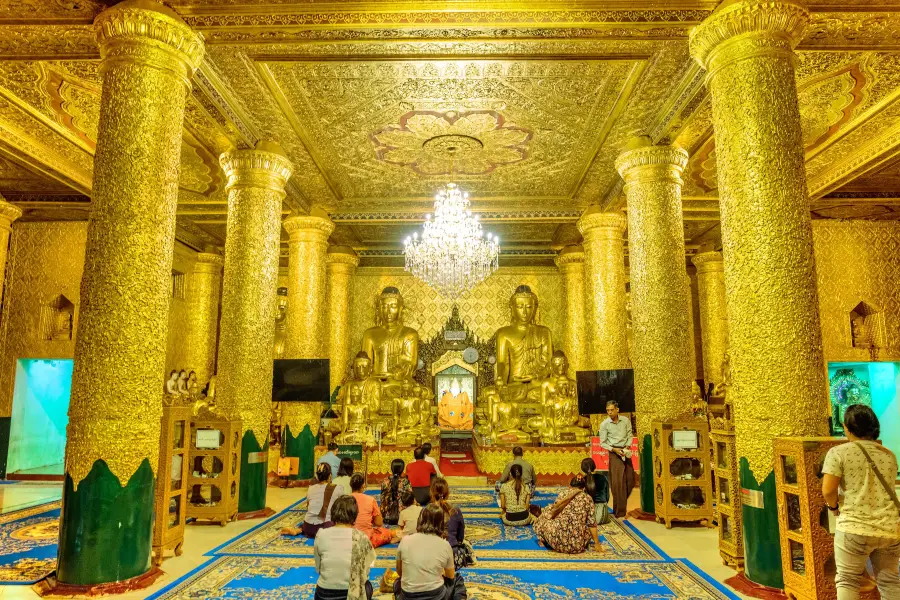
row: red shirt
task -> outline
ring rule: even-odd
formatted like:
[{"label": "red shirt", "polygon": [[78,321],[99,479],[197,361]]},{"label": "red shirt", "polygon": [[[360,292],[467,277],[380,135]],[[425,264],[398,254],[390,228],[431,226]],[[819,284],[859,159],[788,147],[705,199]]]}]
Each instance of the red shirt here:
[{"label": "red shirt", "polygon": [[425,460],[416,460],[406,467],[406,473],[412,487],[428,487],[431,483],[431,475],[436,473],[433,465]]}]

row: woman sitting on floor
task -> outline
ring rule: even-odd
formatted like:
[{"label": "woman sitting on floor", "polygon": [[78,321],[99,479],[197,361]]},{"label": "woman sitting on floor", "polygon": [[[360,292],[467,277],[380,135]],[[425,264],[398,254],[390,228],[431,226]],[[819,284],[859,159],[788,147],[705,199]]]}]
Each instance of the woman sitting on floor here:
[{"label": "woman sitting on floor", "polygon": [[607,524],[610,520],[608,505],[610,495],[610,489],[609,482],[605,474],[596,470],[596,465],[593,459],[589,457],[582,460],[581,469],[585,476],[585,492],[592,497],[594,504],[595,521],[598,525]]},{"label": "woman sitting on floor", "polygon": [[318,482],[308,488],[307,497],[307,512],[300,527],[282,528],[281,534],[294,536],[302,534],[310,538],[315,538],[317,533],[321,529],[333,527],[332,516],[333,505],[339,498],[348,494],[350,490],[338,485],[334,485],[331,481],[331,466],[327,463],[319,463],[316,468],[316,478]]},{"label": "woman sitting on floor", "polygon": [[391,463],[391,475],[385,478],[381,483],[381,493],[380,506],[385,524],[392,525],[398,524],[400,509],[400,498],[407,491],[411,492],[412,488],[407,477],[403,475],[405,463],[402,459],[396,458]]},{"label": "woman sitting on floor", "polygon": [[445,513],[445,519],[447,526],[447,539],[453,549],[455,569],[459,570],[467,566],[476,564],[474,551],[470,543],[465,540],[465,522],[461,511],[449,503],[450,489],[449,485],[444,478],[435,478],[431,486],[431,503],[440,506]]},{"label": "woman sitting on floor", "polygon": [[462,577],[458,575],[454,566],[454,556],[453,551],[444,535],[446,528],[446,514],[439,504],[430,504],[422,509],[415,534],[403,537],[397,550],[396,571],[399,577],[393,584],[394,595],[397,600],[466,600],[467,594]]},{"label": "woman sitting on floor", "polygon": [[364,493],[365,487],[365,478],[362,474],[356,473],[351,478],[352,497],[356,499],[358,507],[358,514],[354,527],[366,534],[375,548],[392,542],[393,535],[390,530],[382,527],[383,519],[375,498]]},{"label": "woman sitting on floor", "polygon": [[334,503],[333,510],[334,527],[324,529],[316,536],[313,553],[318,580],[314,600],[371,600],[374,591],[369,579],[369,572],[376,559],[376,555],[371,543],[367,536],[353,527],[358,511],[357,501],[351,496],[343,496]]},{"label": "woman sitting on floor", "polygon": [[349,494],[351,488],[350,483],[350,479],[354,472],[354,464],[352,459],[346,457],[341,459],[337,474],[332,481],[336,485],[341,485],[347,494]]},{"label": "woman sitting on floor", "polygon": [[594,501],[585,492],[585,479],[583,475],[576,475],[570,482],[570,488],[560,493],[554,505],[544,510],[534,523],[534,529],[540,544],[557,552],[569,554],[579,554],[585,551],[589,543],[593,541],[594,551],[603,552],[599,542],[594,512]]},{"label": "woman sitting on floor", "polygon": [[504,524],[512,526],[524,526],[532,523],[533,518],[528,509],[530,500],[530,495],[522,480],[523,470],[520,464],[512,464],[510,471],[510,479],[500,487],[501,518]]}]

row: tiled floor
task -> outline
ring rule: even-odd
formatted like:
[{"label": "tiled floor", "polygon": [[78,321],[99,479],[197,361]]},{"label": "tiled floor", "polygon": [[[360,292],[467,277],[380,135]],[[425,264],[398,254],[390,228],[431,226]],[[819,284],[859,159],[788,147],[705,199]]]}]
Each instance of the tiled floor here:
[{"label": "tiled floor", "polygon": [[[734,575],[734,571],[722,565],[717,549],[716,530],[700,528],[675,528],[667,531],[664,526],[651,522],[633,521],[637,528],[673,558],[685,558],[717,580],[722,581]],[[203,526],[189,526],[186,531],[185,550],[183,556],[166,559],[162,566],[165,575],[150,589],[117,596],[125,600],[136,600],[144,598],[209,560],[204,554],[258,524],[259,520],[233,523],[224,528],[217,525]],[[47,502],[59,499],[60,485],[21,483],[14,485],[0,485],[0,497],[4,511],[14,502]],[[266,503],[277,512],[304,497],[304,488],[289,489],[269,488]],[[0,600],[33,600],[40,598],[27,586],[0,586]],[[638,507],[638,500],[636,492],[629,503]]]}]

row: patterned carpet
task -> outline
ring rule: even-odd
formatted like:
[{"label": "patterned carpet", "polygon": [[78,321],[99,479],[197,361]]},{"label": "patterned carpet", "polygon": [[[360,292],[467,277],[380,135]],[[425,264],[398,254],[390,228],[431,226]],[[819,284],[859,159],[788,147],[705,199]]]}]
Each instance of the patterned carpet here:
[{"label": "patterned carpet", "polygon": [[47,575],[56,568],[57,547],[59,531],[60,502],[54,502],[0,515],[0,585],[18,585],[34,583]]},{"label": "patterned carpet", "polygon": [[[600,528],[605,554],[587,553],[575,556],[554,553],[539,546],[530,527],[509,527],[501,523],[493,489],[453,489],[452,502],[463,510],[466,520],[466,535],[475,548],[479,565],[462,570],[470,597],[487,600],[565,599],[578,598],[610,600],[627,599],[658,600],[680,598],[695,600],[721,600],[738,598],[686,561],[671,559],[629,524],[615,521]],[[294,526],[303,519],[302,507],[297,503],[254,528],[209,552],[209,561],[152,596],[151,600],[184,600],[201,598],[219,600],[260,600],[311,599],[314,593],[316,577],[312,556],[312,540],[280,536],[278,532],[283,526]],[[395,565],[396,544],[377,549],[378,560],[370,575],[376,587],[384,569]],[[549,505],[555,497],[557,490],[545,490],[538,493],[536,504]],[[385,594],[379,600],[390,600]]]}]

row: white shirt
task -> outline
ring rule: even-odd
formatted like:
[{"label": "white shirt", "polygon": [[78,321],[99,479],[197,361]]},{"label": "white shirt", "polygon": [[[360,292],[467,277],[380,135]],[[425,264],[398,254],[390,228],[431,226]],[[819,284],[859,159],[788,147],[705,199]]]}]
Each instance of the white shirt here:
[{"label": "white shirt", "polygon": [[402,563],[401,583],[403,591],[412,593],[433,591],[444,586],[443,574],[444,569],[454,568],[453,551],[448,541],[436,535],[420,533],[415,533],[401,539],[397,552],[397,557]]},{"label": "white shirt", "polygon": [[305,522],[311,525],[318,525],[331,520],[331,509],[336,499],[345,494],[343,486],[338,485],[334,488],[324,520],[318,516],[324,503],[324,497],[327,484],[320,484],[309,486],[307,494],[308,501],[307,508],[307,512],[304,518]]},{"label": "white shirt", "polygon": [[[317,585],[327,590],[345,590],[349,588],[351,553],[352,555],[352,536],[353,528],[336,526],[330,528],[320,529],[316,536],[314,544],[314,558],[316,571],[319,575]],[[376,553],[370,544],[366,559],[366,579],[376,559]]]},{"label": "white shirt", "polygon": [[432,457],[430,455],[426,455],[424,459],[427,462],[431,463],[434,467],[437,477],[443,477],[438,465],[437,461]]},{"label": "white shirt", "polygon": [[[863,536],[900,539],[900,516],[891,498],[873,472],[861,449],[855,443],[849,442],[831,448],[826,454],[822,468],[822,472],[840,478],[840,486],[844,492],[836,527],[838,531]],[[862,444],[889,485],[894,485],[898,466],[897,460],[893,453],[874,441],[861,440]]]},{"label": "white shirt", "polygon": [[617,422],[613,422],[611,418],[607,417],[601,424],[599,435],[601,447],[609,451],[614,447],[630,449],[632,445],[632,440],[633,434],[631,422],[628,418],[620,415]]}]

